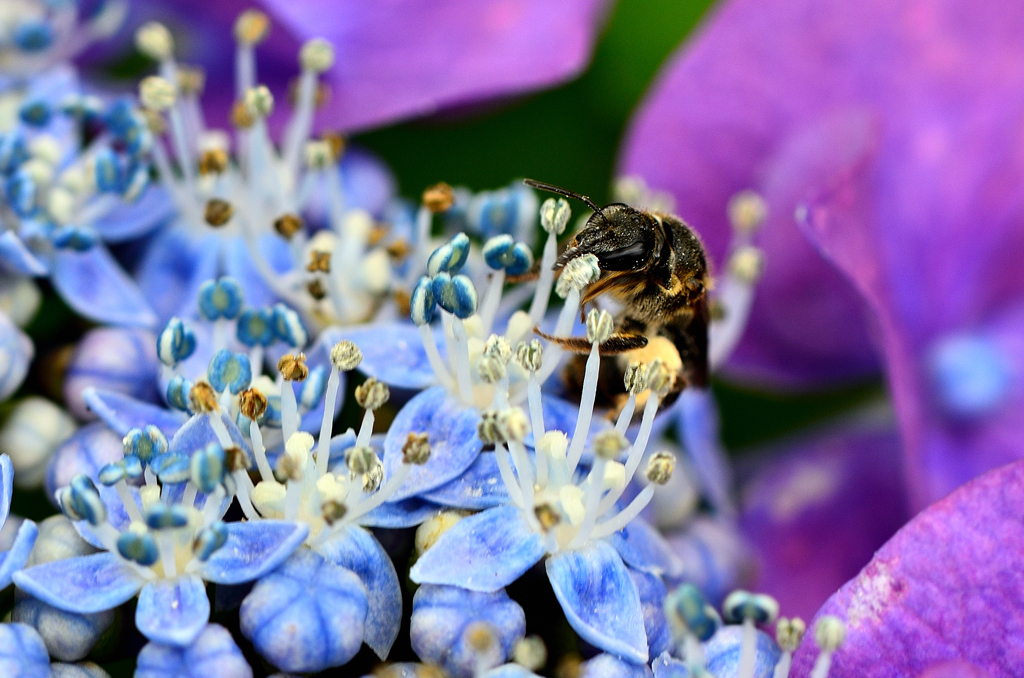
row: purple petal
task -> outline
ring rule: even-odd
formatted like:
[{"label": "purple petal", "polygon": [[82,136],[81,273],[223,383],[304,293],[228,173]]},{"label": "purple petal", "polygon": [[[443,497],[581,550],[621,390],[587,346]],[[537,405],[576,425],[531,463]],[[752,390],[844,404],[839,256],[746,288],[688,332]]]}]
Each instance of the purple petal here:
[{"label": "purple petal", "polygon": [[427,433],[432,455],[426,464],[414,467],[407,479],[390,501],[398,501],[438,487],[459,476],[474,462],[483,446],[476,433],[480,413],[474,408],[468,408],[441,387],[434,387],[417,395],[404,405],[390,426],[385,441],[383,462],[386,478],[394,475],[403,462],[401,449],[410,433]]},{"label": "purple petal", "polygon": [[42,564],[14,573],[13,578],[19,588],[48,604],[66,611],[82,613],[93,613],[113,608],[130,599],[141,589],[145,581],[126,561],[111,553],[105,552]]},{"label": "purple petal", "polygon": [[171,197],[164,188],[158,185],[150,185],[134,203],[119,203],[115,208],[90,224],[104,241],[114,243],[140,238],[148,234],[175,216],[177,209]]},{"label": "purple petal", "polygon": [[992,678],[991,674],[986,671],[966,662],[955,660],[948,662],[942,662],[932,666],[917,678]]},{"label": "purple petal", "polygon": [[611,546],[602,542],[593,542],[578,550],[559,552],[549,557],[546,563],[547,572],[556,596],[570,625],[584,640],[600,649],[632,662],[643,664],[648,661],[648,647],[641,604],[637,589],[621,559]]},{"label": "purple petal", "polygon": [[494,592],[512,583],[544,556],[545,550],[543,540],[525,521],[519,508],[512,506],[504,506],[486,510],[462,519],[446,532],[419,558],[410,571],[410,578],[417,583],[451,585],[482,592]]},{"label": "purple petal", "polygon": [[776,597],[784,614],[809,619],[830,595],[859,571],[879,547],[909,519],[899,460],[900,440],[888,422],[844,425],[802,440],[785,450],[766,451],[742,489],[743,504],[740,527],[759,555],[757,589]]},{"label": "purple petal", "polygon": [[69,485],[74,476],[81,473],[96,478],[100,468],[107,464],[123,459],[123,446],[120,434],[112,430],[103,422],[93,422],[80,428],[59,447],[50,461],[44,481],[44,487],[48,498],[53,502],[54,492],[59,488]]},{"label": "purple petal", "polygon": [[69,408],[80,419],[93,419],[82,392],[89,387],[125,395],[137,400],[160,402],[157,376],[161,368],[156,353],[156,336],[148,330],[133,328],[98,328],[89,331],[81,340],[73,353],[66,371],[63,391]]},{"label": "purple petal", "polygon": [[215,551],[202,567],[202,575],[205,580],[220,584],[239,584],[259,578],[277,568],[300,545],[305,541],[309,528],[306,524],[272,520],[228,523],[228,538],[223,547]]},{"label": "purple petal", "polygon": [[186,421],[187,415],[183,413],[146,402],[136,400],[132,397],[113,392],[88,388],[82,393],[83,399],[90,411],[109,427],[123,437],[130,428],[141,428],[151,424],[157,426],[169,439],[173,437]]},{"label": "purple petal", "polygon": [[210,612],[210,607],[203,581],[195,575],[186,575],[173,580],[158,579],[145,585],[140,592],[135,619],[136,626],[141,633],[153,642],[183,647],[191,644],[207,624]]},{"label": "purple petal", "polygon": [[97,244],[84,253],[58,249],[54,255],[52,282],[62,297],[75,311],[92,320],[123,326],[152,328],[157,325],[158,319],[139,287],[124,271],[103,245]]},{"label": "purple petal", "polygon": [[38,528],[32,520],[24,520],[20,526],[14,542],[9,550],[0,554],[0,589],[6,588],[11,583],[13,573],[23,568],[28,560],[38,535]]},{"label": "purple petal", "polygon": [[142,649],[138,656],[138,663],[135,674],[135,678],[207,678],[214,676],[221,678],[252,678],[253,673],[231,635],[224,627],[216,624],[207,624],[192,643],[185,648],[151,642]]},{"label": "purple petal", "polygon": [[[1024,526],[1020,518],[1024,509],[1024,462],[1017,462],[991,472],[967,484],[915,517],[881,548],[868,565],[824,604],[819,613],[836,615],[847,623],[846,641],[833,658],[831,678],[871,675],[881,664],[889,675],[915,676],[943,661],[963,660],[996,676],[1016,676],[1024,659],[1024,596],[1020,584],[1019,554],[1024,547]],[[794,657],[794,678],[806,678],[818,651],[809,633]]]},{"label": "purple petal", "polygon": [[377,324],[345,328],[331,328],[324,331],[318,343],[329,348],[342,339],[351,340],[359,346],[364,357],[358,369],[364,373],[397,388],[418,390],[428,388],[436,384],[438,380],[429,363],[418,328],[409,322]]},{"label": "purple petal", "polygon": [[44,276],[49,273],[49,269],[45,263],[37,257],[13,231],[8,230],[0,234],[0,265],[6,273],[14,275],[24,275],[36,277]]},{"label": "purple petal", "polygon": [[317,546],[316,550],[329,562],[354,572],[366,587],[368,604],[363,641],[382,659],[386,658],[397,637],[401,625],[402,609],[402,594],[397,573],[391,560],[378,541],[369,532],[358,526],[349,526]]}]

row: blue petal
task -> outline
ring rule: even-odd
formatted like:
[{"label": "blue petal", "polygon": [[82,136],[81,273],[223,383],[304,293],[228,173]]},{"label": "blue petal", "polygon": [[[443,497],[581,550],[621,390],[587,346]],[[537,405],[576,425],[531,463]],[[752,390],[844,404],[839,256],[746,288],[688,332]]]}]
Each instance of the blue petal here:
[{"label": "blue petal", "polygon": [[18,530],[18,533],[10,550],[0,554],[0,589],[6,588],[11,583],[13,573],[23,568],[28,559],[36,540],[38,533],[37,525],[32,520],[24,520]]},{"label": "blue petal", "polygon": [[100,468],[107,464],[123,459],[122,437],[101,422],[92,422],[79,429],[59,447],[50,461],[44,481],[45,490],[48,498],[54,502],[54,493],[58,488],[69,485],[74,476],[81,473],[96,478]]},{"label": "blue petal", "polygon": [[632,662],[647,663],[648,647],[641,604],[637,590],[622,560],[611,546],[602,542],[594,542],[579,550],[560,552],[548,558],[546,566],[550,581],[569,623],[584,640],[598,648]]},{"label": "blue petal", "polygon": [[626,528],[612,535],[609,540],[626,564],[633,568],[653,574],[676,578],[683,574],[683,562],[672,550],[671,546],[660,533],[641,518],[636,518],[628,524]]},{"label": "blue petal", "polygon": [[[248,306],[258,308],[272,305],[281,299],[273,292],[255,266],[250,253],[243,238],[235,237],[227,240],[225,252],[225,262],[226,274],[237,280],[245,291],[245,301]],[[282,245],[281,238],[272,234],[259,238],[259,251],[276,274],[284,274],[294,267],[290,248]]]},{"label": "blue petal", "polygon": [[109,674],[96,664],[89,662],[77,663],[79,664],[69,663],[55,662],[50,665],[51,674],[51,678],[109,678]]},{"label": "blue petal", "polygon": [[652,664],[654,678],[692,678],[691,673],[684,662],[673,657],[667,652],[663,652]]},{"label": "blue petal", "polygon": [[19,388],[27,373],[31,361],[34,355],[34,347],[31,340],[8,318],[6,314],[0,311],[0,400],[8,398]]},{"label": "blue petal", "polygon": [[728,515],[736,513],[730,496],[730,490],[733,485],[728,461],[720,441],[718,411],[713,395],[709,389],[686,388],[681,394],[676,408],[677,424],[685,450],[691,458],[693,466],[709,501],[715,509]]},{"label": "blue petal", "polygon": [[49,656],[42,639],[31,626],[19,623],[0,624],[0,675],[21,678],[50,678]]},{"label": "blue petal", "polygon": [[161,403],[158,380],[161,366],[156,353],[156,336],[150,331],[138,328],[119,328],[106,327],[89,330],[79,342],[64,373],[63,393],[69,408],[75,415],[83,419],[92,419],[83,392],[86,388],[93,387],[99,390],[123,394],[146,402]]},{"label": "blue petal", "polygon": [[101,390],[90,387],[83,391],[82,396],[91,411],[95,414],[108,426],[122,436],[132,428],[141,428],[151,424],[157,426],[168,439],[172,438],[186,421],[187,414],[138,400],[129,396],[110,391]]},{"label": "blue petal", "polygon": [[241,523],[229,523],[227,542],[207,560],[202,571],[205,580],[220,584],[238,584],[259,578],[278,567],[306,538],[310,527],[306,524],[272,520],[265,520]]},{"label": "blue petal", "polygon": [[473,591],[494,592],[513,582],[543,557],[545,552],[544,540],[525,521],[519,508],[511,505],[491,509],[462,519],[440,537],[418,560],[410,571],[410,578],[417,583],[442,584],[462,587]]},{"label": "blue petal", "polygon": [[417,526],[437,513],[440,509],[438,505],[415,498],[394,502],[385,502],[359,519],[359,524],[365,527],[379,527],[393,529],[399,529]]},{"label": "blue petal", "polygon": [[9,514],[10,506],[13,494],[13,466],[10,457],[6,454],[0,454],[0,528],[4,525]]},{"label": "blue petal", "polygon": [[359,578],[352,572],[328,562],[308,548],[302,548],[295,552],[281,568],[260,580],[242,604],[239,617],[242,632],[267,660],[282,670],[292,672],[311,672],[346,663],[354,656],[362,644],[364,623],[367,612],[367,592]]},{"label": "blue petal", "polygon": [[429,362],[418,328],[410,322],[394,322],[343,328],[331,328],[323,332],[319,342],[328,348],[345,338],[357,344],[362,352],[363,360],[359,367],[360,371],[394,387],[415,390],[421,390],[435,385],[438,380]]},{"label": "blue petal", "polygon": [[386,658],[399,632],[402,613],[402,596],[398,577],[391,559],[378,542],[370,533],[358,526],[348,526],[315,549],[329,562],[354,572],[366,587],[369,606],[365,622],[364,641],[381,659]]},{"label": "blue petal", "polygon": [[649,655],[658,655],[672,649],[672,638],[671,631],[664,613],[664,605],[667,594],[667,590],[663,581],[659,576],[635,570],[629,568],[629,572],[640,598],[649,651]]},{"label": "blue petal", "polygon": [[252,678],[253,673],[231,635],[225,628],[217,624],[207,624],[188,647],[178,647],[156,643],[148,643],[138,655],[135,678]]},{"label": "blue petal", "polygon": [[[703,646],[707,662],[706,669],[715,676],[724,676],[737,675],[740,655],[743,627],[738,625],[724,626]],[[779,648],[769,636],[758,630],[757,635],[754,678],[772,678],[774,667],[781,655]]]},{"label": "blue petal", "polygon": [[518,664],[510,663],[492,669],[483,674],[483,678],[541,678],[538,675]]},{"label": "blue petal", "polygon": [[609,654],[600,654],[585,662],[580,668],[579,678],[649,678],[652,674],[647,665],[631,663]]},{"label": "blue petal", "polygon": [[168,645],[187,646],[197,637],[209,620],[210,607],[203,581],[195,575],[186,575],[173,580],[159,579],[145,585],[140,592],[136,612],[135,623],[139,631],[152,641]]},{"label": "blue petal", "polygon": [[507,488],[501,479],[495,454],[483,451],[466,471],[455,479],[436,489],[423,494],[423,498],[441,505],[449,507],[480,510],[510,503]]},{"label": "blue petal", "polygon": [[49,273],[49,269],[45,263],[36,257],[20,238],[15,235],[13,231],[8,230],[0,234],[0,267],[6,273],[13,275],[23,275],[37,277],[45,276]]},{"label": "blue petal", "polygon": [[151,232],[172,218],[177,213],[177,209],[171,197],[162,186],[151,184],[135,202],[122,202],[90,225],[104,241],[116,243],[139,238]]},{"label": "blue petal", "polygon": [[383,463],[386,477],[392,477],[403,464],[401,449],[410,433],[427,433],[432,452],[429,461],[424,465],[414,467],[404,484],[393,497],[391,501],[398,501],[438,487],[459,476],[473,463],[483,446],[476,434],[479,415],[476,409],[465,407],[442,387],[434,387],[414,397],[400,410],[389,429],[385,442]]},{"label": "blue petal", "polygon": [[86,615],[62,611],[38,600],[30,595],[19,595],[12,616],[12,621],[26,623],[36,629],[53,658],[62,661],[77,661],[87,656],[102,635],[114,621],[115,615],[114,609]]},{"label": "blue petal", "polygon": [[[169,452],[189,456],[196,450],[204,448],[211,443],[220,443],[210,423],[208,414],[191,416],[178,430],[169,442]],[[236,424],[225,413],[221,412],[220,417],[232,441],[248,454],[251,460],[252,452],[247,440],[243,437]]]},{"label": "blue petal", "polygon": [[114,554],[105,552],[46,563],[17,572],[12,576],[18,588],[59,609],[82,613],[92,613],[113,608],[130,599],[140,590],[145,581],[134,568]]},{"label": "blue petal", "polygon": [[165,322],[172,316],[192,317],[195,313],[195,303],[200,285],[207,280],[217,276],[223,245],[223,237],[217,234],[210,234],[202,238],[191,238],[187,225],[175,223],[152,239],[136,274],[140,286],[161,321]]},{"label": "blue petal", "polygon": [[63,299],[77,312],[90,319],[115,325],[154,328],[159,320],[140,289],[113,258],[104,246],[98,244],[83,253],[71,250],[57,250],[54,255],[54,262],[51,280]]}]

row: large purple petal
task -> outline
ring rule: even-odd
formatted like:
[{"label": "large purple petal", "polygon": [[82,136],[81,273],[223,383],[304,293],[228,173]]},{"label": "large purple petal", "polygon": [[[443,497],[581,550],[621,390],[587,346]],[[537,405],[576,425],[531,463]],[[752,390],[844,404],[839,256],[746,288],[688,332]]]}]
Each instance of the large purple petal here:
[{"label": "large purple petal", "polygon": [[[833,659],[831,678],[873,675],[914,676],[944,661],[963,660],[998,677],[1017,676],[1024,661],[1024,590],[1021,586],[1019,554],[1024,548],[1024,462],[1016,462],[977,478],[918,515],[881,548],[869,564],[824,605],[819,613],[837,615],[847,623],[846,641]],[[794,658],[794,678],[806,678],[818,652],[809,633]]]},{"label": "large purple petal", "polygon": [[438,487],[459,476],[475,461],[483,446],[476,433],[479,416],[477,409],[467,407],[441,387],[434,387],[417,395],[404,405],[395,418],[385,438],[383,462],[386,478],[394,475],[403,463],[402,447],[410,433],[427,433],[431,451],[430,459],[424,464],[413,468],[407,479],[390,501],[398,501]]},{"label": "large purple petal", "polygon": [[549,557],[546,564],[547,572],[556,596],[570,625],[587,642],[607,652],[639,664],[645,664],[648,659],[648,646],[641,603],[637,589],[620,557],[611,546],[602,542],[594,542],[578,550],[560,552]]},{"label": "large purple petal", "polygon": [[141,590],[136,610],[136,626],[140,632],[152,641],[168,645],[189,646],[208,623],[211,608],[202,579],[194,575],[186,575],[173,580],[159,579],[145,585]]},{"label": "large purple petal", "polygon": [[418,583],[451,585],[482,592],[494,592],[513,582],[543,557],[545,552],[544,540],[526,522],[519,507],[504,506],[486,510],[461,520],[448,530],[419,558],[410,571],[410,579]]},{"label": "large purple petal", "polygon": [[46,603],[63,610],[80,613],[94,613],[113,608],[130,599],[141,589],[145,581],[132,566],[115,554],[104,552],[95,554],[54,561],[14,573],[13,578],[18,588]]},{"label": "large purple petal", "polygon": [[83,393],[83,400],[91,411],[104,423],[120,435],[125,435],[129,429],[155,425],[163,432],[166,437],[172,438],[185,422],[188,416],[181,412],[138,400],[120,393],[99,390],[89,387]]},{"label": "large purple petal", "polygon": [[768,450],[749,473],[751,477],[742,487],[743,504],[739,526],[759,556],[757,589],[775,597],[786,615],[809,619],[823,602],[868,562],[874,553],[910,516],[903,487],[899,456],[901,447],[896,431],[884,421],[881,425],[866,423],[830,428],[783,449]]},{"label": "large purple petal", "polygon": [[272,520],[264,520],[239,523],[227,523],[228,537],[224,545],[213,553],[202,568],[202,575],[205,580],[220,584],[239,584],[259,578],[277,568],[306,538],[309,528],[307,524]]},{"label": "large purple petal", "polygon": [[113,258],[103,245],[97,244],[85,252],[58,250],[54,255],[54,262],[51,280],[63,299],[77,312],[93,320],[123,326],[154,328],[158,320],[142,291]]}]

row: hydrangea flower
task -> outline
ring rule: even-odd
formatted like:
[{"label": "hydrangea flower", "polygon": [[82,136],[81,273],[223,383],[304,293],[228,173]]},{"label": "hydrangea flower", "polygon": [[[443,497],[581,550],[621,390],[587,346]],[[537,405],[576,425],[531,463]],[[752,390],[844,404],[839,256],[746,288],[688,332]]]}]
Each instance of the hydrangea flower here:
[{"label": "hydrangea flower", "polygon": [[[37,524],[30,520],[24,520],[19,526],[14,540],[9,550],[0,553],[0,589],[5,588],[11,583],[13,573],[17,571],[23,567],[29,556],[38,534]],[[13,476],[13,468],[10,458],[5,454],[0,454],[0,528],[6,522],[9,514],[14,485]]]},{"label": "hydrangea flower", "polygon": [[[210,611],[204,581],[233,585],[251,581],[277,568],[306,537],[308,526],[292,522],[226,523],[220,521],[228,506],[224,484],[230,481],[223,451],[206,450],[194,457],[200,461],[176,472],[170,465],[161,469],[167,482],[159,483],[147,464],[145,475],[138,455],[127,457],[122,463],[106,466],[100,476],[109,482],[116,475],[119,503],[109,496],[110,509],[91,479],[81,474],[57,494],[63,512],[78,523],[82,537],[104,552],[40,564],[16,574],[18,588],[59,610],[87,614],[110,609],[138,595],[135,622],[140,632],[151,640],[167,645],[188,646],[204,630]],[[189,481],[178,499],[172,499],[171,488],[179,474]],[[124,478],[145,476],[146,484],[135,493],[125,486]],[[206,491],[199,495],[197,485]]]},{"label": "hydrangea flower", "polygon": [[197,678],[211,676],[230,678],[252,678],[253,672],[229,632],[219,624],[207,624],[189,645],[183,647],[150,642],[139,652],[135,674],[136,678]]}]

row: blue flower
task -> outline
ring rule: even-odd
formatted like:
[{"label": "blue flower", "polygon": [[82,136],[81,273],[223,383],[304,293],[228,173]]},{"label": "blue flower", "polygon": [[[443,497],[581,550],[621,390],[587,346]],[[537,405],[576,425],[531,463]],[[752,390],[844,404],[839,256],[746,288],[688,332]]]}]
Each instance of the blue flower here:
[{"label": "blue flower", "polygon": [[32,627],[22,624],[0,624],[0,672],[6,676],[24,676],[28,678],[47,678],[50,674],[49,656],[42,640]]},{"label": "blue flower", "polygon": [[[28,559],[38,534],[37,524],[30,520],[24,520],[19,528],[17,534],[11,547],[8,551],[0,553],[0,589],[6,588],[12,582],[12,575],[23,567]],[[8,455],[0,453],[0,528],[5,523],[9,514],[13,491],[13,479],[14,473],[12,464]]]},{"label": "blue flower", "polygon": [[253,672],[228,631],[218,624],[207,624],[187,646],[162,644],[157,642],[150,642],[139,652],[135,678],[208,678],[213,675],[222,678],[252,678]]}]

